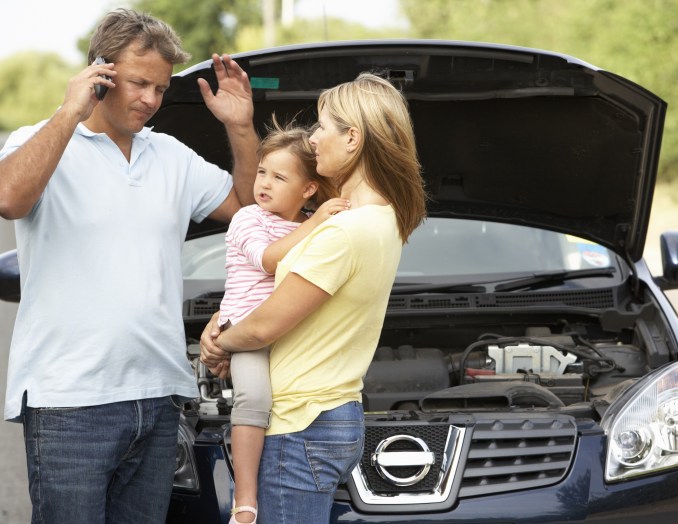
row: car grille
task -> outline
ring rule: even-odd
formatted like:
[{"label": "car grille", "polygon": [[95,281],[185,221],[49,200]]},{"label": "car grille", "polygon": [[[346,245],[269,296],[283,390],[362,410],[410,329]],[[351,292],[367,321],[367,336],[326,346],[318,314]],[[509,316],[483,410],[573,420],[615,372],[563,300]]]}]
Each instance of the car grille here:
[{"label": "car grille", "polygon": [[[361,463],[371,489],[375,493],[385,495],[394,493],[413,492],[431,492],[437,487],[439,473],[443,463],[445,447],[450,424],[429,424],[431,425],[399,426],[371,426],[366,427],[364,452],[362,458]],[[426,442],[429,448],[435,455],[435,464],[424,478],[414,486],[396,486],[381,477],[375,468],[371,466],[371,455],[381,441],[387,438],[399,434],[406,434],[420,438]],[[405,441],[394,445],[390,450],[395,451],[411,451],[412,446]],[[418,468],[401,467],[398,474],[403,477],[414,475]]]},{"label": "car grille", "polygon": [[573,420],[567,417],[531,418],[518,417],[514,419],[504,419],[500,418],[478,421],[473,429],[471,443],[464,468],[459,497],[474,496],[549,485],[559,482],[566,474],[573,458],[576,440],[576,427]]},{"label": "car grille", "polygon": [[185,301],[183,315],[185,321],[206,321],[210,319],[214,312],[219,310],[220,304],[223,297],[223,292],[219,293],[212,293],[196,298]]},{"label": "car grille", "polygon": [[[365,448],[359,466],[352,474],[353,485],[348,488],[359,500],[353,499],[366,510],[375,505],[385,512],[397,512],[399,506],[421,503],[430,503],[441,509],[452,506],[457,498],[472,497],[546,486],[558,483],[567,473],[574,457],[577,431],[574,419],[566,415],[542,413],[502,413],[478,413],[468,416],[451,415],[449,419],[438,417],[427,420],[372,419],[366,415]],[[415,478],[425,470],[420,466],[378,465],[379,448],[385,443],[390,460],[399,453],[419,457],[430,452],[435,459],[427,475],[419,475],[417,482],[399,483],[394,480]]]}]

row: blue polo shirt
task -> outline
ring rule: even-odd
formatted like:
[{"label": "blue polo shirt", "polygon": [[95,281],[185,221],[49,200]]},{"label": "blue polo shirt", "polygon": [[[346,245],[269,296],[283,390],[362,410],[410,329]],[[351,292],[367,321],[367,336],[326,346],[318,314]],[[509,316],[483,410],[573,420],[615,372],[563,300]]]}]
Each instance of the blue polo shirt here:
[{"label": "blue polo shirt", "polygon": [[[172,137],[145,128],[134,137],[130,162],[106,134],[93,133],[80,123],[57,168],[31,214],[15,222],[22,293],[11,344],[4,418],[15,419],[21,414],[22,398],[26,392],[28,407],[62,407],[94,405],[176,394],[192,398],[199,393],[187,358],[182,318],[182,291],[181,250],[190,219],[201,221],[224,201],[232,187],[232,177]],[[10,136],[0,156],[10,154],[38,130],[45,122],[19,130]]]}]

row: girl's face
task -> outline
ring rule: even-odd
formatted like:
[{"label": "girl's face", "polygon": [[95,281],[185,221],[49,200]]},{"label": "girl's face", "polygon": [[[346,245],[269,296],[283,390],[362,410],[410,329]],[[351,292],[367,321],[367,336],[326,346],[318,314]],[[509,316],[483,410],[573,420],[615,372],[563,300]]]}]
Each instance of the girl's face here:
[{"label": "girl's face", "polygon": [[314,133],[310,138],[310,142],[315,151],[317,163],[317,171],[319,175],[326,177],[331,177],[335,176],[341,166],[345,164],[350,156],[348,150],[350,139],[349,133],[341,131],[330,118],[328,110],[325,106],[319,114],[318,125]]},{"label": "girl's face", "polygon": [[263,157],[259,165],[254,185],[254,198],[260,207],[289,221],[296,221],[301,209],[307,201],[315,192],[318,186],[316,182],[308,180],[301,169],[297,158],[287,150],[278,150],[270,153]]}]

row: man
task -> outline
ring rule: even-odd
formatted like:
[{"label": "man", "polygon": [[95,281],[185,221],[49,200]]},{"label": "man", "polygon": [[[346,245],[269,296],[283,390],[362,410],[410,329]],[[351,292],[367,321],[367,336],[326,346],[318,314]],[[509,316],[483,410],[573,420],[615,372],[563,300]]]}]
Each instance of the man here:
[{"label": "man", "polygon": [[[48,121],[12,133],[0,155],[0,216],[15,222],[23,292],[12,339],[4,418],[24,423],[33,522],[76,523],[164,523],[172,486],[181,398],[198,396],[194,379],[187,359],[181,312],[182,288],[180,253],[190,219],[199,221],[207,217],[227,222],[242,205],[251,203],[258,140],[252,124],[253,108],[247,75],[227,56],[212,56],[219,86],[215,94],[203,79],[199,85],[208,108],[226,127],[235,162],[233,176],[206,161],[172,137],[154,132],[143,126],[159,108],[175,64],[189,59],[172,29],[153,17],[123,8],[107,14],[90,39],[89,66],[70,81],[62,105]],[[94,92],[97,85],[109,88],[101,101]],[[100,55],[107,63],[94,63]]]}]

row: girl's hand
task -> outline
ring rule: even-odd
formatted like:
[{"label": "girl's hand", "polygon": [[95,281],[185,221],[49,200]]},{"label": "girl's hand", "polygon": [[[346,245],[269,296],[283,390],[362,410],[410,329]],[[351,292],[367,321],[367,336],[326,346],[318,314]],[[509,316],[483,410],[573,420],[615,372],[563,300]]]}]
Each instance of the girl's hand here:
[{"label": "girl's hand", "polygon": [[323,222],[332,216],[342,211],[350,209],[350,201],[346,199],[337,197],[329,200],[320,205],[309,220],[312,220],[317,225]]}]

